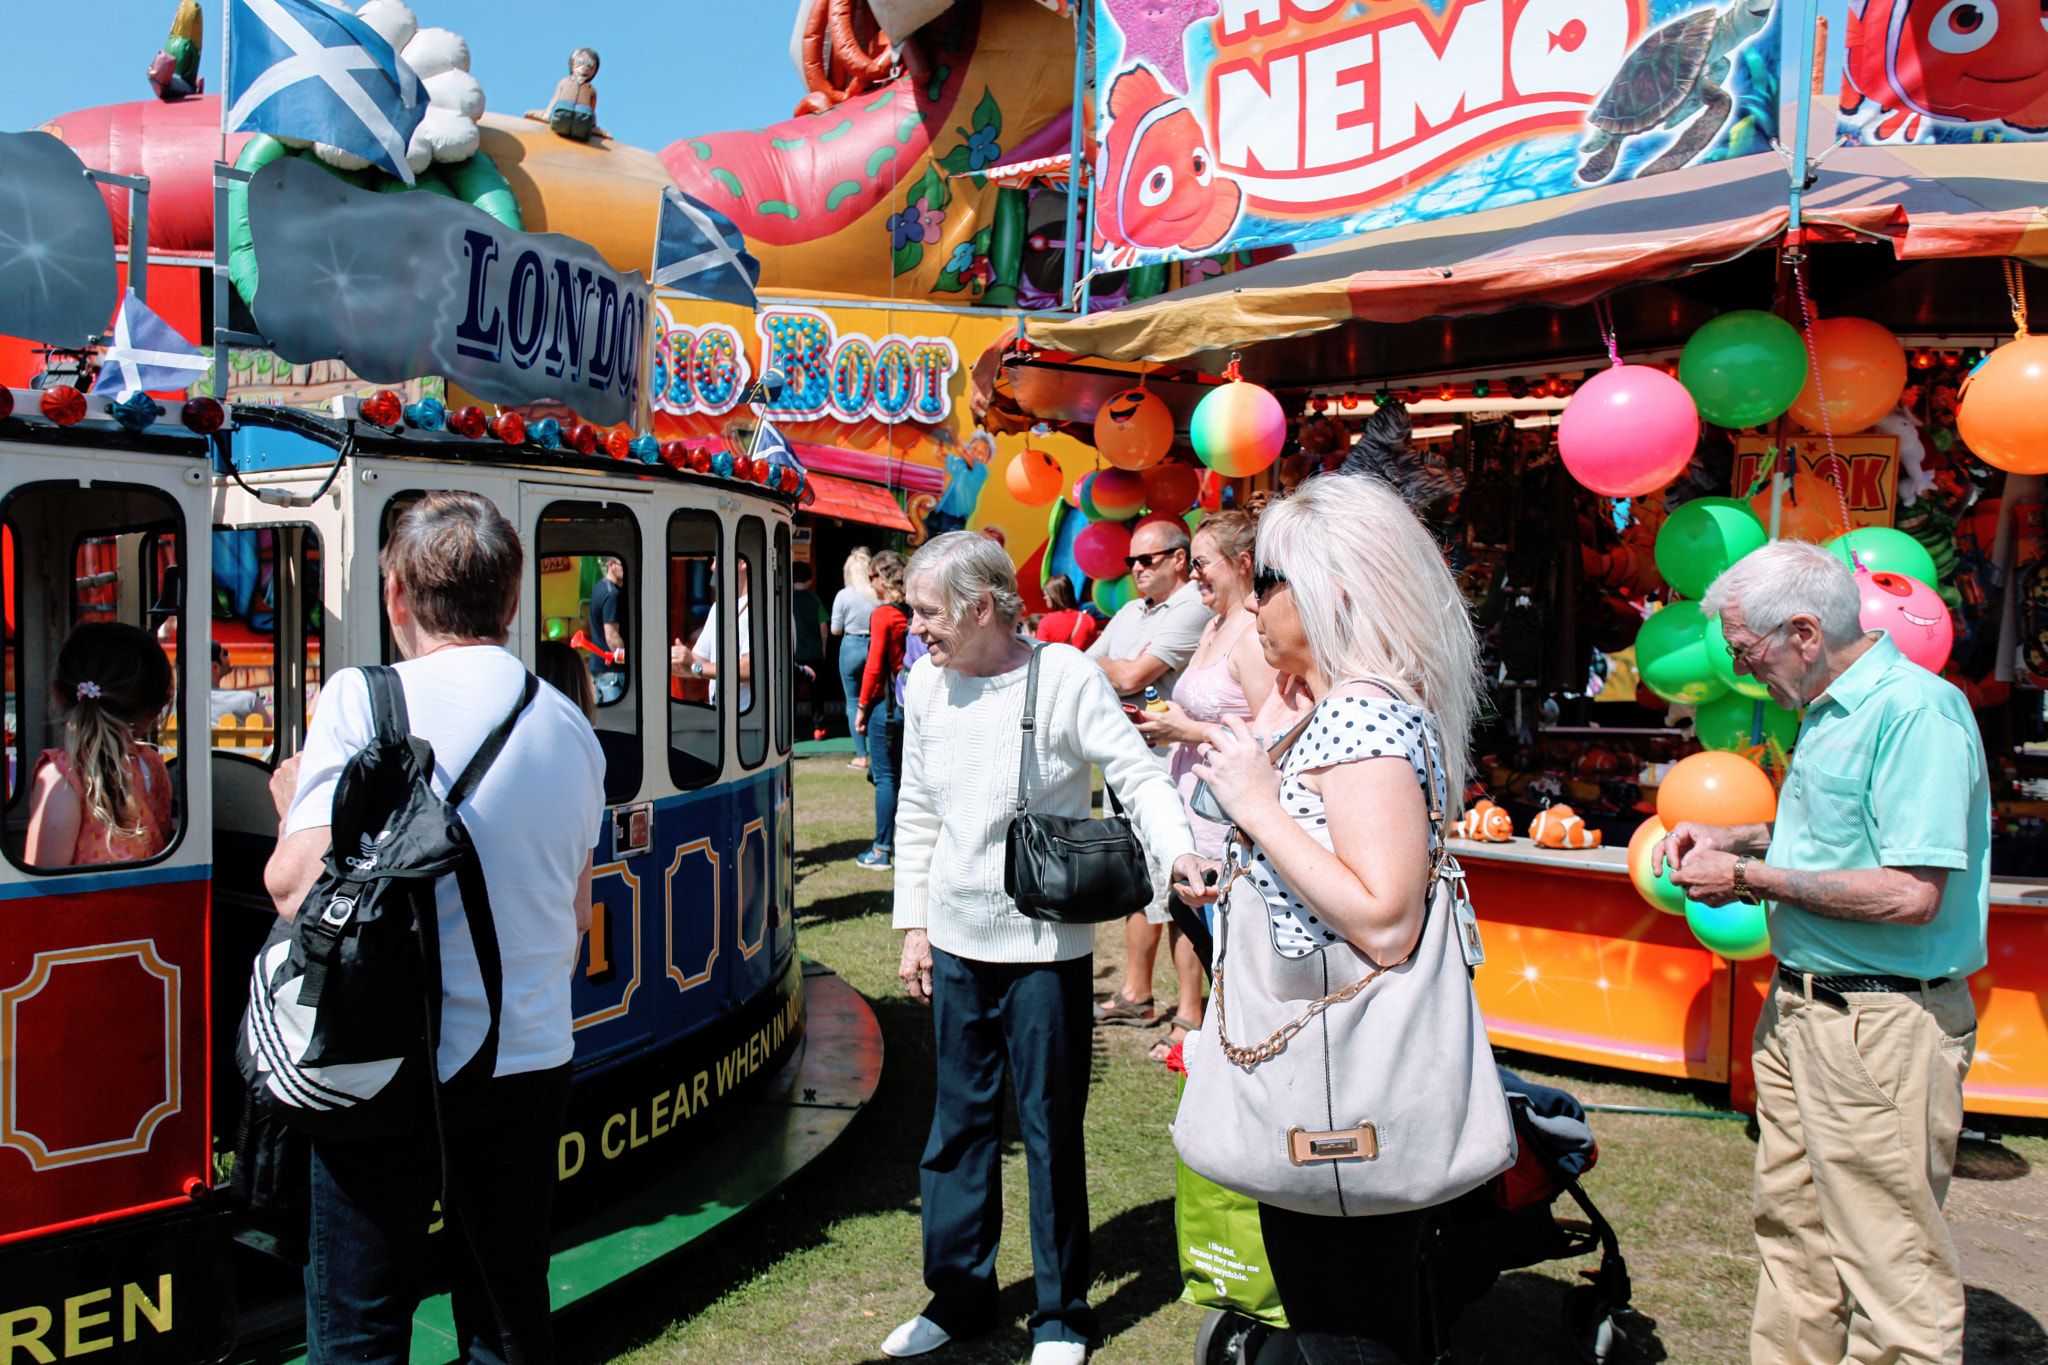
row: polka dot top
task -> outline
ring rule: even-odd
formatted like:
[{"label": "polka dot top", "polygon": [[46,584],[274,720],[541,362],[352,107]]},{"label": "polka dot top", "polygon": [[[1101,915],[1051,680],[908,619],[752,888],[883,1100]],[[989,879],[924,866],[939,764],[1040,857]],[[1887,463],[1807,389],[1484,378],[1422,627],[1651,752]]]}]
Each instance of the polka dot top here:
[{"label": "polka dot top", "polygon": [[[1344,695],[1321,701],[1309,726],[1281,759],[1281,803],[1298,824],[1326,848],[1333,851],[1323,796],[1300,782],[1303,773],[1344,763],[1398,755],[1407,758],[1428,801],[1428,765],[1422,745],[1428,743],[1437,768],[1438,792],[1442,795],[1443,756],[1435,724],[1421,708],[1407,702],[1374,695]],[[1285,958],[1301,958],[1339,940],[1341,936],[1322,923],[1310,907],[1292,893],[1261,851],[1233,839],[1225,852],[1263,894],[1269,910],[1274,948]],[[1433,856],[1442,845],[1441,827],[1431,829],[1429,847]]]}]

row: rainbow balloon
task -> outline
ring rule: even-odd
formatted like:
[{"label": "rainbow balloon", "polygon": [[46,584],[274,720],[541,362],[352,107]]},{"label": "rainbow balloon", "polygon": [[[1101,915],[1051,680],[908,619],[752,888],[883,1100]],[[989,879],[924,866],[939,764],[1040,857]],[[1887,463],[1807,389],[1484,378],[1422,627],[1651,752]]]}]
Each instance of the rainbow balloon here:
[{"label": "rainbow balloon", "polygon": [[1092,499],[1093,486],[1100,472],[1099,470],[1081,477],[1073,487],[1073,503],[1089,522],[1104,520],[1104,515]]},{"label": "rainbow balloon", "polygon": [[1278,456],[1286,440],[1286,416],[1275,395],[1258,385],[1238,380],[1215,389],[1196,407],[1191,424],[1191,444],[1205,464],[1227,478],[1247,477],[1267,468]]},{"label": "rainbow balloon", "polygon": [[1088,497],[1101,516],[1114,521],[1125,521],[1136,516],[1146,504],[1146,486],[1139,474],[1120,468],[1107,468],[1092,474]]}]

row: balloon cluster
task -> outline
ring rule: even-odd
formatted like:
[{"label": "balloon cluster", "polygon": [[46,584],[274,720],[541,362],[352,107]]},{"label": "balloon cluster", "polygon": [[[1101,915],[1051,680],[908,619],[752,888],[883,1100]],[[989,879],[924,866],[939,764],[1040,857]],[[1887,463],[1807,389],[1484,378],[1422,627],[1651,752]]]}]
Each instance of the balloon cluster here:
[{"label": "balloon cluster", "polygon": [[1651,850],[1673,828],[1684,821],[1725,826],[1774,820],[1778,798],[1769,778],[1757,765],[1738,755],[1710,751],[1691,755],[1672,766],[1657,791],[1657,813],[1639,825],[1628,846],[1628,867],[1631,881],[1644,900],[1659,912],[1684,916],[1695,937],[1709,950],[1731,960],[1751,960],[1769,953],[1769,935],[1763,906],[1735,902],[1716,908],[1691,900],[1671,878],[1669,863],[1662,871],[1652,870]]}]

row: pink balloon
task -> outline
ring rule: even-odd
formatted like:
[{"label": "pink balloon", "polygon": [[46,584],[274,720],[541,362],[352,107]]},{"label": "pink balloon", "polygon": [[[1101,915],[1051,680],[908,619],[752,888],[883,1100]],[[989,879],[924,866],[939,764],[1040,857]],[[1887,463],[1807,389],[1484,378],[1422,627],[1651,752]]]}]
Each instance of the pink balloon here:
[{"label": "pink balloon", "polygon": [[1559,424],[1559,450],[1566,468],[1585,487],[1609,497],[1633,497],[1661,489],[1686,468],[1699,440],[1699,413],[1689,392],[1663,369],[1622,364],[1588,378],[1567,403]]},{"label": "pink balloon", "polygon": [[1090,579],[1108,581],[1121,578],[1126,571],[1125,558],[1130,554],[1131,534],[1128,528],[1120,522],[1105,520],[1090,523],[1076,535],[1073,545],[1075,562]]},{"label": "pink balloon", "polygon": [[1953,622],[1947,607],[1935,590],[1919,580],[1898,573],[1858,571],[1856,577],[1861,599],[1860,622],[1865,630],[1884,630],[1907,659],[1937,674],[1948,660],[1953,642]]}]

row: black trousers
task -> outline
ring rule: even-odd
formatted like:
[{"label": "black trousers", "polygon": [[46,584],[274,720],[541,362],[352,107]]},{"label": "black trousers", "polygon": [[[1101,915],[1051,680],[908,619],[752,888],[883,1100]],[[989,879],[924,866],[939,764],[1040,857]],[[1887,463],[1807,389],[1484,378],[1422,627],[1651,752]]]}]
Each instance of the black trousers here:
[{"label": "black trousers", "polygon": [[[464,1360],[486,1365],[553,1365],[548,1291],[549,1221],[571,1066],[491,1078],[448,1124],[450,1208],[437,1241],[445,1244],[457,1334]],[[429,1281],[430,1230],[442,1172],[431,1115],[402,1137],[313,1142],[309,1256],[305,1270],[308,1365],[409,1365],[413,1314]]]},{"label": "black trousers", "polygon": [[1261,1227],[1268,1261],[1299,1352],[1308,1365],[1400,1365],[1421,1359],[1422,1237],[1433,1210],[1354,1218],[1308,1215],[1260,1204]]},{"label": "black trousers", "polygon": [[921,1172],[925,1281],[934,1298],[923,1314],[954,1337],[965,1337],[995,1325],[998,1293],[995,1264],[1002,1223],[1000,1125],[1005,1071],[1013,1077],[1029,1182],[1029,1219],[1037,1308],[1030,1321],[1034,1341],[1090,1341],[1097,1327],[1085,1297],[1091,1280],[1083,1121],[1091,1070],[1092,1024],[1092,958],[1080,957],[1062,962],[1015,964],[970,961],[934,948],[933,1007],[937,1056],[937,1102]]}]

